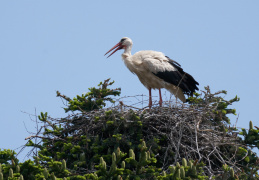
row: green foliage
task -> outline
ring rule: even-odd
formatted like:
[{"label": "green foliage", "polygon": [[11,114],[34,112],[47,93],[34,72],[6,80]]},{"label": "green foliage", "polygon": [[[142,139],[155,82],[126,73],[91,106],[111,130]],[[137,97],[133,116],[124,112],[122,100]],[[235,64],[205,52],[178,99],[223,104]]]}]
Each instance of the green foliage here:
[{"label": "green foliage", "polygon": [[68,107],[63,109],[67,112],[70,111],[78,111],[76,110],[83,111],[89,111],[102,108],[106,105],[105,101],[110,101],[108,102],[114,103],[113,99],[108,96],[119,96],[121,92],[121,88],[112,89],[106,88],[114,83],[114,81],[110,82],[109,83],[110,79],[108,79],[103,82],[100,82],[98,85],[99,88],[94,88],[96,87],[89,88],[89,92],[80,96],[78,94],[75,98],[71,99],[67,96],[63,95],[58,91],[57,92],[57,96],[60,97],[68,102]]},{"label": "green foliage", "polygon": [[[117,157],[116,153],[112,153],[112,162],[113,163],[109,164],[110,169],[106,169],[107,165],[105,161],[104,161],[102,157],[100,159],[100,163],[96,167],[98,170],[95,177],[90,178],[89,174],[86,176],[90,179],[96,179],[98,176],[98,179],[113,179],[115,180],[119,178],[122,179],[128,179],[132,180],[137,179],[170,179],[174,180],[179,179],[188,179],[192,178],[199,179],[208,179],[207,176],[202,175],[203,171],[202,168],[205,164],[197,164],[188,166],[186,162],[186,166],[182,166],[178,163],[176,167],[170,165],[168,173],[153,165],[157,162],[156,158],[150,156],[150,153],[147,148],[144,140],[139,147],[139,151],[138,160],[135,159],[135,153],[131,148],[129,151],[129,157],[122,161],[123,166],[119,167],[119,165],[123,156],[119,155]],[[183,163],[184,162],[187,161],[183,159]]]},{"label": "green foliage", "polygon": [[259,128],[257,127],[255,127],[254,129],[253,124],[251,120],[249,123],[249,128],[248,132],[245,128],[242,128],[242,132],[238,133],[241,135],[245,138],[245,143],[254,146],[252,147],[256,147],[259,148]]},{"label": "green foliage", "polygon": [[241,132],[238,133],[242,136],[243,136],[244,140],[244,142],[247,146],[251,147],[251,149],[246,148],[247,147],[239,147],[238,151],[239,159],[242,159],[241,163],[244,170],[251,178],[259,169],[259,159],[257,155],[251,150],[252,149],[255,148],[259,149],[259,128],[255,126],[255,129],[251,120],[249,123],[249,129],[247,130],[243,128]]},{"label": "green foliage", "polygon": [[[10,162],[9,160],[10,157],[4,157],[6,158],[1,160],[5,160],[5,163],[1,164],[0,165],[0,180],[8,179],[9,180],[24,180],[22,179],[31,180],[41,180],[45,178],[46,179],[58,179],[60,178],[56,178],[55,174],[56,174],[61,177],[64,177],[69,176],[70,172],[63,166],[65,162],[64,159],[62,162],[54,161],[48,167],[48,169],[41,164],[42,165],[36,164],[38,163],[30,160],[28,160],[20,164],[17,158],[13,157]],[[53,164],[57,164],[61,167],[58,169],[53,168]],[[0,154],[1,152],[3,154],[8,152],[10,150],[0,150]],[[9,163],[14,161],[18,162],[16,163],[18,164]],[[14,169],[16,170],[14,172],[13,168]],[[51,174],[49,173],[52,172]]]},{"label": "green foliage", "polygon": [[235,102],[237,102],[241,99],[240,98],[236,96],[233,98],[229,100],[225,100],[222,96],[219,95],[223,94],[227,94],[227,92],[223,90],[215,93],[211,93],[211,92],[208,85],[205,89],[207,91],[201,91],[205,94],[204,95],[203,97],[202,94],[196,93],[195,92],[193,97],[189,97],[187,100],[188,103],[194,105],[194,106],[205,107],[205,105],[210,105],[208,106],[214,107],[213,114],[214,114],[212,123],[213,122],[219,124],[220,124],[223,122],[230,124],[230,120],[228,116],[227,115],[231,114],[236,115],[236,110],[228,107],[231,105]]}]

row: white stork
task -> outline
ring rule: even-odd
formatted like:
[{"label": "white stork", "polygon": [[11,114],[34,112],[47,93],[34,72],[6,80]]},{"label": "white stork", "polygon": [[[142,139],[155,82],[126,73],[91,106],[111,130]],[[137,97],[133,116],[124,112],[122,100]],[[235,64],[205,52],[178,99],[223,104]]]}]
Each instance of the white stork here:
[{"label": "white stork", "polygon": [[132,73],[137,75],[142,84],[149,90],[149,107],[151,108],[152,104],[151,89],[159,89],[159,105],[162,106],[161,88],[165,88],[173,94],[183,102],[187,102],[186,101],[184,94],[191,95],[199,88],[196,86],[200,84],[190,75],[182,70],[180,64],[166,56],[161,52],[154,51],[148,50],[138,52],[131,56],[131,51],[133,43],[131,39],[127,37],[124,37],[112,48],[108,51],[105,55],[114,50],[107,58],[114,54],[117,50],[124,49],[124,53],[122,54],[122,58],[125,64]]}]

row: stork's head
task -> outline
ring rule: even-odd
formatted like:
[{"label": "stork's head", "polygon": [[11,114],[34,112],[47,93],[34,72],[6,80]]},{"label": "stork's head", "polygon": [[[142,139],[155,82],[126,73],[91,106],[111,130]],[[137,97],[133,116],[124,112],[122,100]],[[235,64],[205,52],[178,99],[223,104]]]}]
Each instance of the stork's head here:
[{"label": "stork's head", "polygon": [[123,49],[127,49],[127,48],[132,46],[133,43],[131,39],[127,37],[123,37],[120,41],[119,43],[118,43],[105,54],[106,55],[113,50],[114,50],[107,58],[114,54],[117,50]]}]

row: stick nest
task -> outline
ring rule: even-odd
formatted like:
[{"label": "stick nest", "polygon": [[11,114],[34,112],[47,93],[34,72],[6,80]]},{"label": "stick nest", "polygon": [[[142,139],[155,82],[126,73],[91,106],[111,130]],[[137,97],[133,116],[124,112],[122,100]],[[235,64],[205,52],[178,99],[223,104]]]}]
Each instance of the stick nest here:
[{"label": "stick nest", "polygon": [[[141,140],[145,141],[154,157],[158,158],[158,163],[163,170],[168,170],[168,167],[182,161],[182,157],[188,160],[193,160],[197,163],[205,162],[204,173],[209,176],[222,173],[222,165],[226,164],[232,167],[236,170],[240,170],[239,167],[240,157],[237,157],[238,148],[242,146],[236,132],[236,127],[229,127],[229,120],[226,115],[232,112],[233,114],[233,109],[227,109],[226,106],[220,107],[225,104],[230,105],[236,100],[227,101],[217,95],[225,92],[210,93],[208,86],[202,98],[195,98],[188,104],[165,102],[163,107],[154,107],[151,109],[129,106],[123,103],[123,98],[114,103],[111,107],[107,108],[96,109],[91,111],[82,111],[76,114],[71,114],[67,117],[58,119],[48,117],[36,135],[31,136],[27,139],[39,138],[43,141],[48,143],[48,151],[55,153],[57,150],[55,143],[59,141],[64,142],[68,142],[67,137],[73,137],[72,143],[77,144],[81,141],[81,137],[84,136],[93,141],[97,140],[103,147],[105,153],[115,150],[119,145],[121,150],[127,153],[129,149],[139,144]],[[42,129],[57,129],[57,127],[62,127],[59,133],[46,133],[46,130],[41,137]],[[90,144],[85,144],[83,148],[89,148]],[[110,143],[106,143],[107,138],[111,138]],[[90,171],[86,169],[84,173]]]}]

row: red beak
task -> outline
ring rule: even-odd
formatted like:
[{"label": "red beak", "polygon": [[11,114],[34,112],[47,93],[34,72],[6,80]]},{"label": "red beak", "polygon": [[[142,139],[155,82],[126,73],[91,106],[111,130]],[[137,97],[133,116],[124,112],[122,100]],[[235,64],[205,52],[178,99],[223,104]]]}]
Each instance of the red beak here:
[{"label": "red beak", "polygon": [[[107,57],[107,58],[114,54],[116,51],[122,49],[123,47],[120,41],[119,43],[118,43],[105,54],[104,56],[108,54],[108,53],[112,51],[113,49],[114,51]],[[114,50],[114,49],[115,49],[116,50]]]}]

